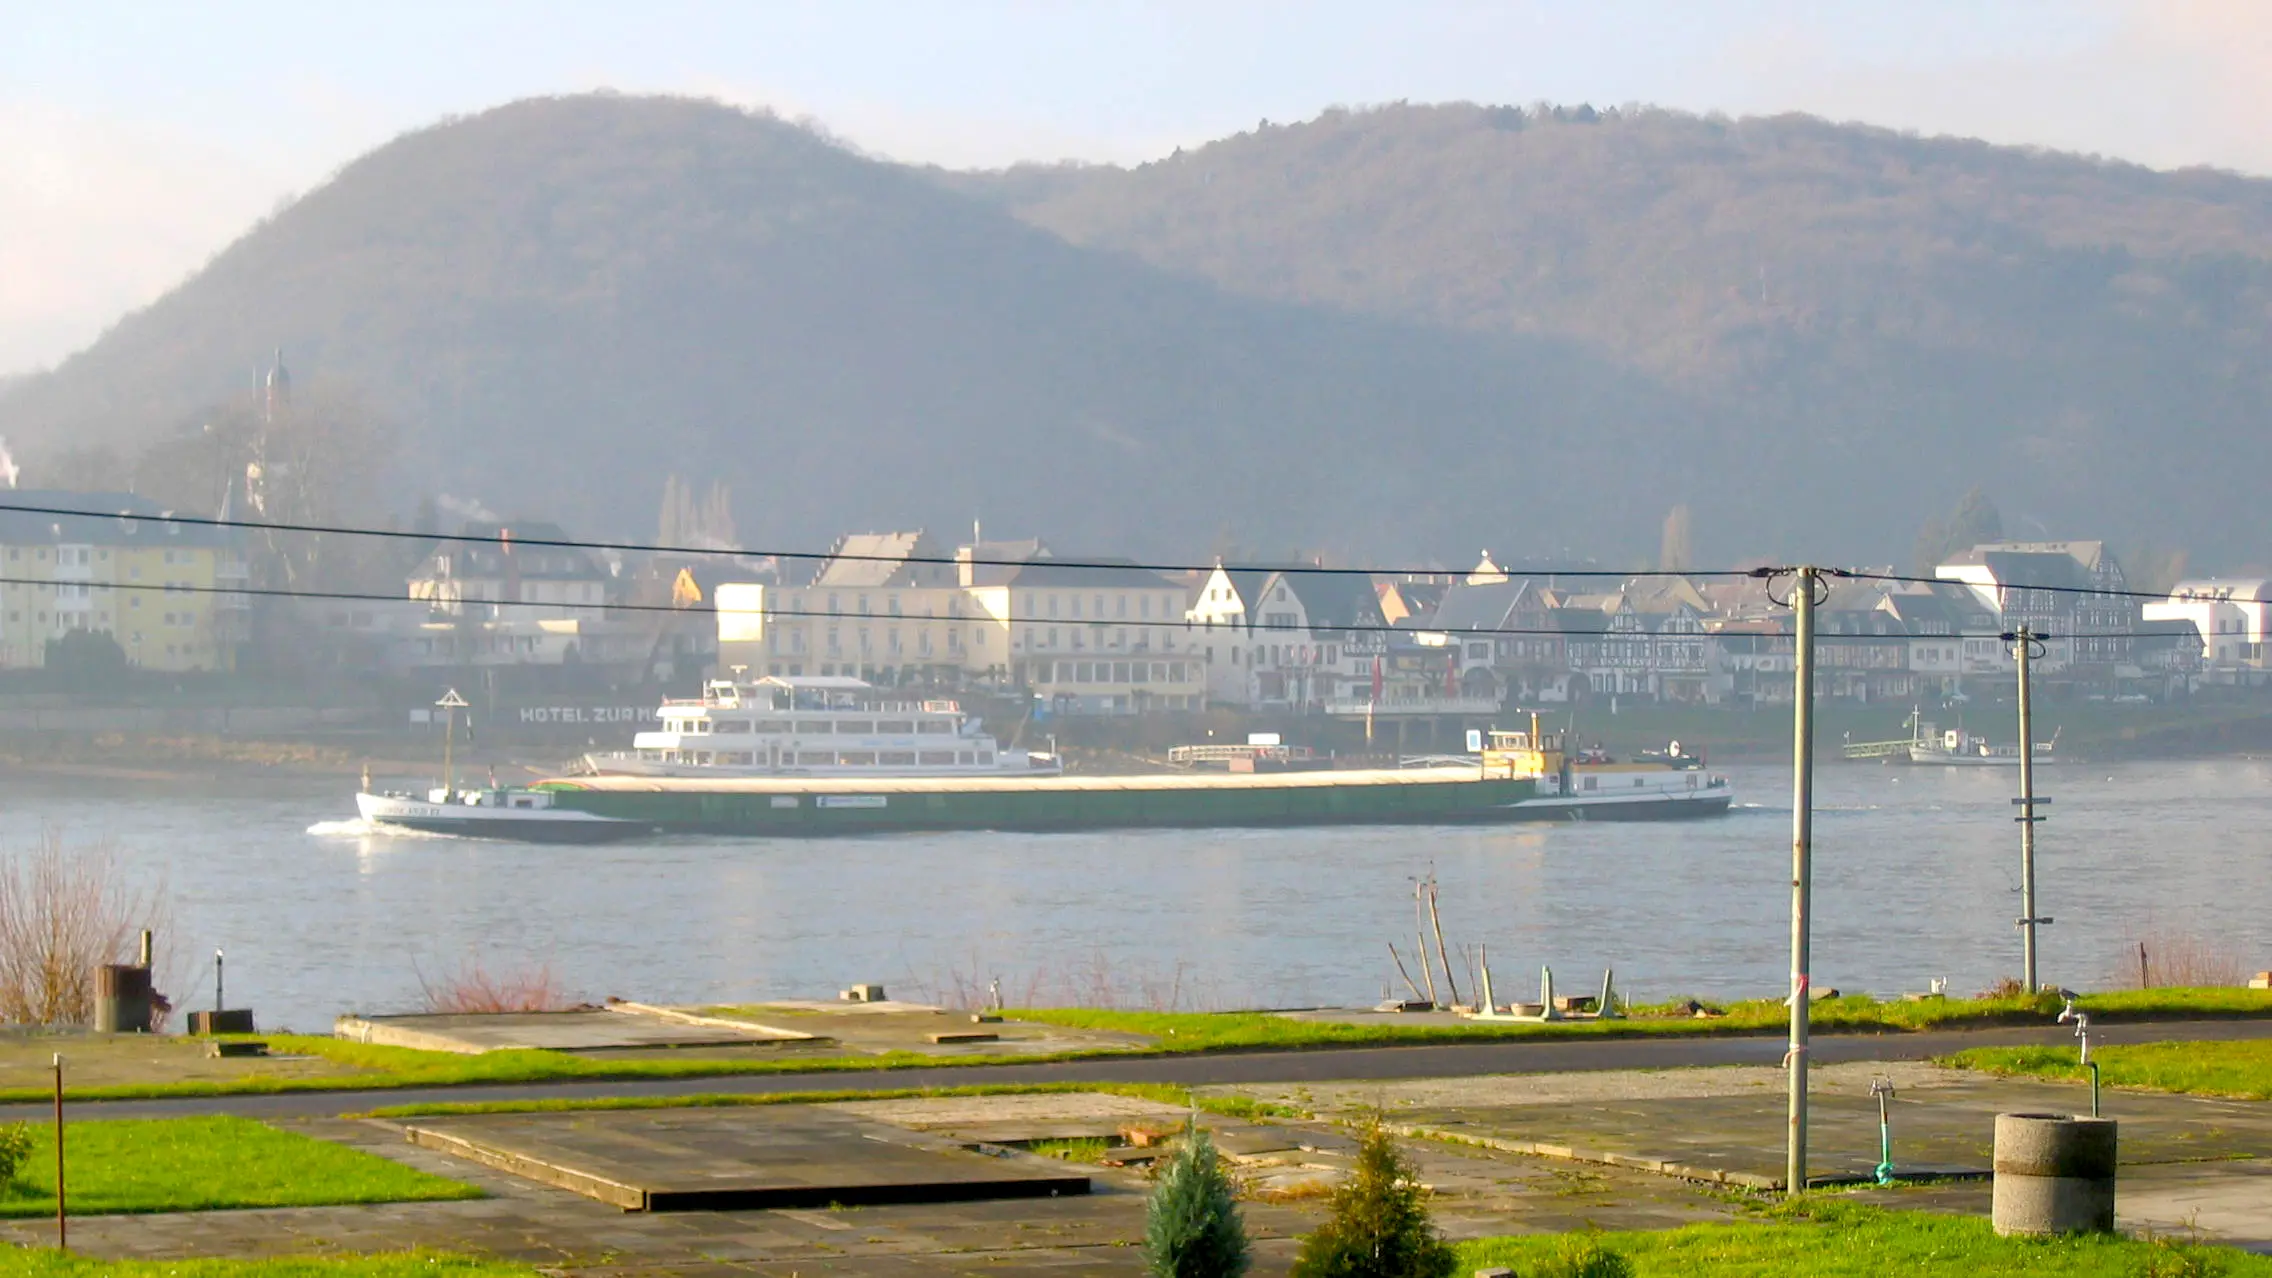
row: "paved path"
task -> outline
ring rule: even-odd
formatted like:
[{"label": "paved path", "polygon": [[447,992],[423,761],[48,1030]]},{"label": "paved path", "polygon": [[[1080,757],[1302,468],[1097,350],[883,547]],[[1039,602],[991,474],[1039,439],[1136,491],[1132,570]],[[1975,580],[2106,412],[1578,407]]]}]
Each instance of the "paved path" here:
[{"label": "paved path", "polygon": [[[1111,1082],[1194,1086],[1450,1077],[1487,1074],[1779,1064],[1786,1048],[1782,1037],[1669,1037],[1541,1041],[1108,1058],[1053,1063],[921,1068],[884,1071],[789,1073],[677,1079],[470,1085],[81,1103],[73,1106],[81,1118],[229,1113],[264,1118],[319,1117],[395,1105],[448,1102],[776,1093],[817,1090]],[[2073,1046],[2066,1026],[2045,1026],[1920,1033],[1816,1036],[1811,1044],[1815,1063],[1927,1059],[1972,1046]],[[2272,1019],[2094,1025],[2093,1042],[2108,1044],[2173,1040],[2206,1041],[2272,1038]],[[34,1118],[47,1111],[44,1106],[0,1106],[0,1121]]]}]

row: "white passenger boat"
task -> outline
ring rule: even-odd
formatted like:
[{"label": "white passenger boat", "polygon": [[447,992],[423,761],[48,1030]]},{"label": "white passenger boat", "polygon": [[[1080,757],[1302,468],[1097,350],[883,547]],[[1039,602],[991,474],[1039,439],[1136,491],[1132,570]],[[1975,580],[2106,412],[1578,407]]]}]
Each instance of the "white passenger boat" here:
[{"label": "white passenger boat", "polygon": [[664,701],[660,729],[636,734],[630,750],[588,753],[582,762],[589,774],[664,777],[975,777],[1053,775],[1063,768],[1053,754],[1004,748],[952,699],[903,700],[854,677],[772,676],[750,682],[710,681],[699,699]]}]

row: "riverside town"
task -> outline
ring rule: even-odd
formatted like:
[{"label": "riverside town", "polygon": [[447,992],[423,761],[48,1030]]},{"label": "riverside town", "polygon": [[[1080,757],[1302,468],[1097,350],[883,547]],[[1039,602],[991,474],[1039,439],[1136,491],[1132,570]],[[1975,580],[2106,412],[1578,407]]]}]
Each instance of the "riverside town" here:
[{"label": "riverside town", "polygon": [[2272,17],[2242,5],[1729,4],[1285,6],[732,5],[191,9],[91,1],[10,15],[0,120],[0,829],[0,1278],[1766,1278],[2272,1278],[2272,532],[2252,518],[2272,458],[2272,120],[2258,88]]}]

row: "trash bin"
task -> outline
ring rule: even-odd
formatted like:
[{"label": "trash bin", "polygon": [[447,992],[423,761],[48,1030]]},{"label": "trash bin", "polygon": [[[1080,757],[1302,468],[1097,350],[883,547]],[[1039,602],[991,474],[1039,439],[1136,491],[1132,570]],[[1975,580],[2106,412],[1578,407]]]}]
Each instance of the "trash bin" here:
[{"label": "trash bin", "polygon": [[138,965],[105,965],[98,968],[94,1024],[95,1031],[106,1033],[146,1033],[151,1030],[153,985],[150,968]]},{"label": "trash bin", "polygon": [[1994,1134],[1992,1224],[1998,1235],[2040,1235],[2114,1230],[2117,1164],[2117,1123],[2111,1119],[2040,1113],[2009,1113],[1996,1116]]}]

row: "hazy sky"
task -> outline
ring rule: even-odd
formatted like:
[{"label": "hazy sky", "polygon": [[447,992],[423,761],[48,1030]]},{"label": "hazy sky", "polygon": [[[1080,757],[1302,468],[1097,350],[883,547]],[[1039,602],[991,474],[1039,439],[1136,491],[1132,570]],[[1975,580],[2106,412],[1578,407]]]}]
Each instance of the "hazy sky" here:
[{"label": "hazy sky", "polygon": [[582,2],[204,3],[0,0],[0,374],[46,365],[83,346],[119,315],[160,295],[264,214],[367,149],[407,129],[523,96],[600,88],[700,94],[814,118],[873,153],[982,167],[1026,159],[1140,160],[1270,120],[1307,118],[1328,105],[1430,100],[1643,102],[1736,114],[1796,110],[1893,126],[2120,156],[2164,168],[2199,163],[2272,174],[2272,0],[1886,0],[1885,4],[1686,0],[1190,2],[922,3]]}]

